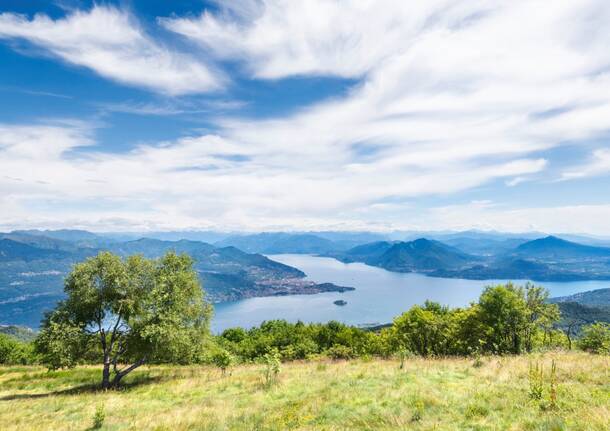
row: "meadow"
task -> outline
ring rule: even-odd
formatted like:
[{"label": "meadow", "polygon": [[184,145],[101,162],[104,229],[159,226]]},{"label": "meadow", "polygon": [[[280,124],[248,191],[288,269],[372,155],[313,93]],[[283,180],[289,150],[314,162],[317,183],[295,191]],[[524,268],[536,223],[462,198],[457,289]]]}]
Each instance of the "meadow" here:
[{"label": "meadow", "polygon": [[[5,430],[264,430],[457,430],[606,430],[610,419],[610,356],[558,351],[515,356],[485,356],[478,358],[424,358],[416,356],[406,358],[401,369],[399,360],[368,359],[295,361],[283,364],[275,382],[265,384],[264,365],[254,364],[237,365],[224,373],[212,366],[160,366],[142,367],[127,377],[121,390],[99,390],[100,366],[83,366],[73,369],[50,372],[39,366],[0,367],[0,429]],[[551,370],[553,361],[556,365],[554,376]],[[535,374],[536,365],[543,373]]]}]

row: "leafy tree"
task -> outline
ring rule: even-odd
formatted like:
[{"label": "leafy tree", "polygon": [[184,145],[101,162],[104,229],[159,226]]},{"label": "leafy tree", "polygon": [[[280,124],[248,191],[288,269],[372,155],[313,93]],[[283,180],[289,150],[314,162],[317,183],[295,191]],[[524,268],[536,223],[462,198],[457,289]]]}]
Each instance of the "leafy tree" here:
[{"label": "leafy tree", "polygon": [[0,364],[13,365],[25,365],[34,363],[35,359],[31,344],[22,342],[10,336],[4,334],[0,334]]},{"label": "leafy tree", "polygon": [[220,369],[223,376],[226,374],[226,370],[230,368],[234,363],[235,359],[231,353],[226,350],[222,349],[214,353],[211,359],[213,364]]},{"label": "leafy tree", "polygon": [[281,370],[281,361],[279,353],[274,348],[270,351],[262,356],[262,361],[265,366],[263,373],[264,377],[264,386],[269,387],[277,381],[277,377]]},{"label": "leafy tree", "polygon": [[411,309],[395,319],[393,326],[398,349],[402,348],[421,355],[439,355],[452,353],[452,328],[451,321],[452,317],[451,313],[447,307],[443,307],[436,303],[427,301],[423,307],[417,305],[412,307]]},{"label": "leafy tree", "polygon": [[579,347],[584,350],[594,353],[603,354],[610,354],[610,324],[600,322],[589,325],[583,328],[582,335],[578,342]]},{"label": "leafy tree", "polygon": [[525,347],[528,352],[532,350],[533,346],[533,341],[536,331],[543,330],[543,344],[552,343],[553,329],[554,325],[560,320],[560,314],[558,306],[555,304],[548,303],[549,292],[542,287],[533,285],[530,283],[525,284],[525,295],[526,305],[528,312],[528,323],[526,327],[525,340]]},{"label": "leafy tree", "polygon": [[481,295],[479,301],[479,318],[484,327],[485,332],[484,339],[486,349],[495,353],[521,353],[524,346],[524,340],[530,320],[530,311],[527,305],[523,290],[510,283],[506,285],[491,286],[486,288]]},{"label": "leafy tree", "polygon": [[103,252],[96,256],[76,265],[66,279],[65,286],[66,300],[59,303],[56,309],[45,318],[36,345],[44,363],[52,369],[73,366],[84,359],[93,346],[99,349],[103,365],[102,378],[102,388],[117,387],[122,378],[141,365],[152,362],[186,363],[193,359],[207,334],[211,308],[204,300],[204,296],[190,257],[170,252],[158,260],[150,260],[138,255],[123,259],[108,252]]}]

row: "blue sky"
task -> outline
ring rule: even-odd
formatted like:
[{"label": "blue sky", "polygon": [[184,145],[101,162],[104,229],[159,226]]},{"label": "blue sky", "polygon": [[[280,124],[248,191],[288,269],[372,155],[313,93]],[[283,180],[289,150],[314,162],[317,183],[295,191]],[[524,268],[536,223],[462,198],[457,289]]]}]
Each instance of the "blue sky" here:
[{"label": "blue sky", "polygon": [[231,2],[177,1],[1,1],[0,10],[0,229],[77,227],[100,231],[204,229],[231,230],[415,230],[478,229],[610,234],[610,3],[601,0],[527,1],[434,0],[423,2],[313,0],[305,2],[244,0]]}]

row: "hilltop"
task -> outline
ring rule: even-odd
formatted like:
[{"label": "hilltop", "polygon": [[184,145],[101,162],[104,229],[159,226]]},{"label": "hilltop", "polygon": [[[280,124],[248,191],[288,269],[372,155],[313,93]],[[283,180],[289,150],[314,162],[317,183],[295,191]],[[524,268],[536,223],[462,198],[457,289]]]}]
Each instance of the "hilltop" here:
[{"label": "hilltop", "polygon": [[569,241],[553,236],[549,236],[527,242],[518,246],[515,251],[515,254],[540,260],[545,259],[553,259],[564,260],[584,258],[590,259],[598,257],[603,258],[610,258],[610,248],[585,245]]},{"label": "hilltop", "polygon": [[[0,428],[6,431],[27,429],[31,431],[54,429],[71,430],[91,427],[96,408],[105,412],[102,429],[181,430],[388,430],[392,429],[429,430],[511,429],[518,430],[605,430],[610,417],[610,406],[608,402],[607,357],[572,352],[537,354],[527,356],[439,359],[408,358],[402,371],[397,360],[308,361],[283,364],[276,384],[268,389],[263,384],[263,365],[241,365],[231,369],[224,378],[218,369],[206,366],[165,367],[157,366],[135,371],[123,391],[96,392],[89,388],[98,381],[99,369],[95,367],[80,367],[74,370],[51,372],[39,367],[0,367]],[[542,364],[545,377],[541,401],[530,398],[529,364]],[[549,378],[552,359],[557,364],[557,407],[549,408]]]}]

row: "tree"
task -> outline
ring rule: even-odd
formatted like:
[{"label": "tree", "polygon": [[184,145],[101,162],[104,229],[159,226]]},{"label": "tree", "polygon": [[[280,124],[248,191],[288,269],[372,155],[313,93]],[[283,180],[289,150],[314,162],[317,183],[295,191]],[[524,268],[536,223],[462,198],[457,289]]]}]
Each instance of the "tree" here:
[{"label": "tree", "polygon": [[582,331],[582,337],[579,339],[578,344],[581,349],[592,353],[605,354],[610,354],[610,324],[601,322],[599,322],[584,327]]},{"label": "tree", "polygon": [[529,352],[533,349],[533,336],[540,328],[544,334],[543,343],[546,343],[548,338],[548,342],[552,341],[553,328],[560,318],[560,312],[557,305],[548,303],[549,292],[542,287],[527,283],[525,286],[525,295],[526,305],[528,312],[528,323],[526,329],[525,349]]},{"label": "tree", "polygon": [[226,374],[226,370],[230,368],[234,363],[235,359],[231,353],[224,349],[220,349],[211,356],[212,363],[220,369],[223,376]]},{"label": "tree", "polygon": [[59,303],[56,309],[45,317],[36,345],[44,363],[52,369],[73,366],[82,361],[93,348],[99,349],[99,358],[103,364],[102,388],[117,387],[122,378],[141,365],[153,362],[188,362],[195,356],[208,332],[211,307],[204,299],[204,295],[190,257],[170,252],[158,260],[150,260],[138,255],[123,259],[108,252],[103,252],[76,265],[66,279],[64,290],[68,298]]},{"label": "tree", "polygon": [[480,320],[485,328],[485,348],[495,353],[521,353],[529,322],[530,314],[523,290],[510,283],[506,285],[491,286],[487,287],[480,296],[478,307]]},{"label": "tree", "polygon": [[0,364],[13,365],[25,365],[34,363],[35,359],[32,350],[31,344],[20,341],[8,335],[0,333]]},{"label": "tree", "polygon": [[416,305],[406,312],[394,319],[393,328],[395,336],[396,344],[399,349],[402,347],[412,352],[422,355],[444,355],[454,353],[452,350],[452,344],[454,341],[452,331],[452,313],[447,307],[443,307],[437,303],[427,301],[423,307]]}]

